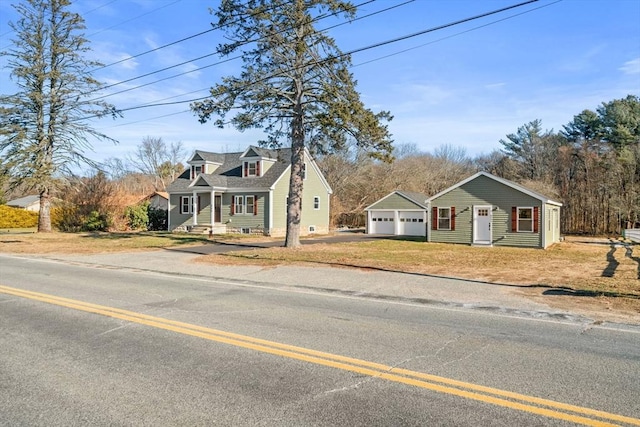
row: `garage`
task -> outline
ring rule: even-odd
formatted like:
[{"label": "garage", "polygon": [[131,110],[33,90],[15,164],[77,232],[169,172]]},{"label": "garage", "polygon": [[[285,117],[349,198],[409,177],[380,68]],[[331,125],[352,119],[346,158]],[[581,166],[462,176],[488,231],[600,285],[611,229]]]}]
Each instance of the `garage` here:
[{"label": "garage", "polygon": [[371,232],[368,234],[386,234],[391,235],[395,234],[395,225],[394,221],[395,217],[395,213],[392,211],[373,211],[370,218],[371,224]]},{"label": "garage", "polygon": [[425,236],[426,232],[425,219],[426,211],[409,211],[411,212],[398,211],[398,235],[417,236]]},{"label": "garage", "polygon": [[376,202],[365,209],[367,216],[367,234],[414,236],[426,236],[427,209],[426,202],[426,196],[416,193],[411,193],[400,191],[394,191]]}]

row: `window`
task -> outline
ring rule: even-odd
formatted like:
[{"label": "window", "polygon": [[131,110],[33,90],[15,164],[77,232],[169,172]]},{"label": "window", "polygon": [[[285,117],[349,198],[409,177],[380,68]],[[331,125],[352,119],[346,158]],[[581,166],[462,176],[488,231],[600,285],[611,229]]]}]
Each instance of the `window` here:
[{"label": "window", "polygon": [[191,179],[195,179],[200,173],[204,173],[204,166],[200,165],[192,165],[191,168]]},{"label": "window", "polygon": [[[192,214],[194,211],[194,197],[192,196],[181,196],[180,199],[180,213],[183,214]],[[200,196],[198,196],[197,202],[197,206],[198,212],[199,214]]]},{"label": "window", "polygon": [[518,208],[517,215],[518,220],[517,227],[518,232],[533,232],[533,208],[526,207],[528,208]]},{"label": "window", "polygon": [[248,176],[255,177],[260,176],[260,162],[258,161],[245,161],[243,164],[244,167],[243,176],[248,177]]},{"label": "window", "polygon": [[438,229],[441,230],[450,230],[451,228],[451,213],[450,208],[439,208],[438,211]]},{"label": "window", "polygon": [[188,214],[192,213],[192,205],[191,200],[192,202],[192,197],[188,196],[181,196],[180,207],[180,213],[183,214]]},{"label": "window", "polygon": [[246,196],[232,196],[231,207],[231,215],[258,215],[258,208],[257,204],[258,196],[248,195]]},{"label": "window", "polygon": [[433,207],[431,214],[431,230],[446,230],[455,231],[455,226],[456,214],[455,207]]},{"label": "window", "polygon": [[254,209],[255,211],[255,196],[245,196],[245,210],[246,214],[255,214]]},{"label": "window", "polygon": [[233,213],[237,215],[239,214],[243,214],[244,212],[244,197],[242,196],[235,196],[234,208],[234,212]]},{"label": "window", "polygon": [[314,210],[319,210],[320,208],[320,198],[317,196],[315,196],[314,199]]}]

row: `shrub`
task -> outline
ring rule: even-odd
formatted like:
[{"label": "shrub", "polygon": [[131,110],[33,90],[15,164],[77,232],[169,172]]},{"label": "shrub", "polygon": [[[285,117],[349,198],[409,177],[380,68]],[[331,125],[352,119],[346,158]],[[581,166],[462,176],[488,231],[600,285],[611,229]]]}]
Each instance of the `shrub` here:
[{"label": "shrub", "polygon": [[38,223],[38,214],[39,213],[11,207],[4,205],[0,205],[0,228],[28,228],[37,227]]},{"label": "shrub", "polygon": [[124,215],[127,223],[128,227],[133,230],[147,230],[149,221],[148,212],[148,203],[143,203],[145,204],[140,204],[126,207]]},{"label": "shrub", "polygon": [[147,211],[148,219],[148,230],[155,231],[162,231],[167,230],[167,220],[168,214],[167,210],[150,206],[149,206]]},{"label": "shrub", "polygon": [[109,227],[109,220],[107,214],[102,214],[97,211],[91,211],[89,215],[84,223],[83,230],[86,231],[107,231]]}]

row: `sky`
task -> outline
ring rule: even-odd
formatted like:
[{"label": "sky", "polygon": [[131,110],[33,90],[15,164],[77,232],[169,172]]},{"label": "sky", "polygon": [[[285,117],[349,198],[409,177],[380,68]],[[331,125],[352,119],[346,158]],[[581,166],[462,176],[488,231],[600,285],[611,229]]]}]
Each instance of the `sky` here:
[{"label": "sky", "polygon": [[[527,0],[376,0],[359,7],[358,20],[326,30],[344,53],[398,39],[402,40],[353,53],[351,69],[364,104],[374,111],[388,110],[395,118],[388,124],[395,145],[411,145],[421,152],[432,152],[443,146],[462,148],[472,158],[501,148],[499,141],[523,125],[539,118],[544,129],[558,131],[584,109],[595,110],[600,104],[631,95],[640,95],[640,0],[540,0],[502,12],[431,31],[436,28],[518,4]],[[111,87],[103,91],[104,99],[122,110],[147,104],[184,101],[208,95],[208,89],[226,76],[237,75],[242,68],[239,59],[225,62],[214,51],[224,39],[222,30],[209,31],[216,18],[208,12],[220,3],[215,0],[73,0],[71,10],[81,14],[86,24],[85,36],[90,42],[91,52],[86,56],[109,66],[94,72],[94,77]],[[196,149],[215,152],[241,151],[264,137],[260,130],[241,133],[231,127],[220,130],[211,123],[200,124],[187,102],[124,111],[124,118],[92,120],[91,125],[119,142],[92,141],[93,151],[85,154],[98,161],[130,155],[145,137],[161,138],[168,143],[181,141],[188,155]],[[0,0],[0,51],[10,48],[14,35],[7,23],[18,18],[11,4],[20,0]],[[0,58],[0,94],[16,91],[5,58]],[[318,31],[337,24],[337,20],[316,22]],[[189,39],[131,59],[131,57],[185,38]],[[182,65],[145,77],[138,77],[178,64]]]}]

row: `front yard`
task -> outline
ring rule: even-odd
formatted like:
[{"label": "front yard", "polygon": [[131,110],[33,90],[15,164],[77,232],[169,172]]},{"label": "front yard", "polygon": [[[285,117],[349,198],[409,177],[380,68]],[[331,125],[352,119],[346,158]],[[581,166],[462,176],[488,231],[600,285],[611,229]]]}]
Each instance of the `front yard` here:
[{"label": "front yard", "polygon": [[[509,285],[531,298],[544,298],[544,303],[565,307],[569,305],[579,308],[593,306],[601,309],[622,310],[640,317],[640,245],[623,244],[613,239],[571,238],[546,250],[514,248],[483,248],[405,240],[383,239],[350,243],[319,243],[292,250],[279,247],[253,249],[203,256],[201,262],[224,264],[245,264],[274,265],[292,263],[331,266],[342,268],[362,268],[461,278]],[[85,254],[106,252],[148,250],[187,245],[207,245],[216,243],[203,236],[196,236],[166,233],[56,233],[46,234],[24,233],[1,233],[0,238],[0,252],[21,253],[78,253]],[[240,236],[216,236],[216,239],[248,241]]]}]

